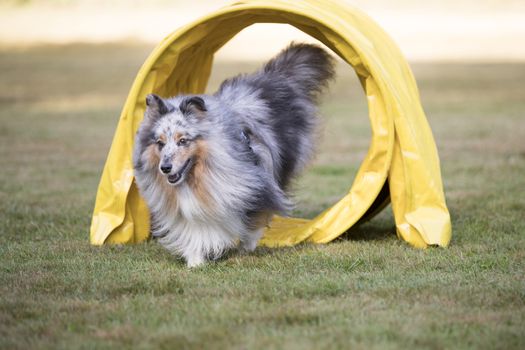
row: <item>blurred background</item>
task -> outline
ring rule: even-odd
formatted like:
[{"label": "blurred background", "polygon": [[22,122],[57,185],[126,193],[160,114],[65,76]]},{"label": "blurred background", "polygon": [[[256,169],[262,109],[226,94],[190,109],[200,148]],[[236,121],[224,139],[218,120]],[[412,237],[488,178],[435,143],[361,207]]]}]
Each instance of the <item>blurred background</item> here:
[{"label": "blurred background", "polygon": [[[378,0],[343,0],[363,10],[378,22],[395,40],[410,60],[449,60],[504,61],[525,59],[525,1],[519,0],[400,0],[396,1]],[[62,44],[75,42],[102,43],[121,41],[140,41],[148,43],[157,43],[174,29],[231,2],[226,0],[202,0],[196,1],[168,0],[1,0],[0,5],[0,45],[23,46],[46,43]],[[255,25],[237,37],[219,57],[256,60],[265,52],[274,52],[293,38],[301,38],[300,34],[290,28],[276,26]],[[252,35],[256,35],[258,45],[253,45]],[[249,45],[251,50],[242,49]]]}]

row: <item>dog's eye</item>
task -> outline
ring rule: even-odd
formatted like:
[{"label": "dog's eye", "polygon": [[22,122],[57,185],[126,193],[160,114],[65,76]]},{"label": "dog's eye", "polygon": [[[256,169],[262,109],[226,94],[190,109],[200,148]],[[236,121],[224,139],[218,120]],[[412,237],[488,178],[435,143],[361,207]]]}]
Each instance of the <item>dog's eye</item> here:
[{"label": "dog's eye", "polygon": [[156,141],[157,147],[158,145],[159,150],[163,148],[165,144],[163,141],[159,139],[159,140]]},{"label": "dog's eye", "polygon": [[188,140],[184,138],[182,138],[178,140],[177,145],[179,146],[183,146],[187,144],[188,142]]}]

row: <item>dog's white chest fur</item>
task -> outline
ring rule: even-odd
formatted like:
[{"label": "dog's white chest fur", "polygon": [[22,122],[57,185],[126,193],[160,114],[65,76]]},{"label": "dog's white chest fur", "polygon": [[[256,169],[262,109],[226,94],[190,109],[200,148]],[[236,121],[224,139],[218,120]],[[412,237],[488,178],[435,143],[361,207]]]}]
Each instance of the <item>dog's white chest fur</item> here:
[{"label": "dog's white chest fur", "polygon": [[182,184],[177,191],[177,203],[176,208],[169,204],[169,199],[161,195],[155,197],[164,199],[165,204],[158,205],[156,214],[163,224],[159,229],[166,234],[159,239],[160,243],[173,253],[182,255],[190,267],[199,265],[207,259],[221,256],[224,251],[233,247],[238,243],[243,226],[239,218],[233,216],[227,221],[220,218],[214,209],[203,205],[187,184]]}]

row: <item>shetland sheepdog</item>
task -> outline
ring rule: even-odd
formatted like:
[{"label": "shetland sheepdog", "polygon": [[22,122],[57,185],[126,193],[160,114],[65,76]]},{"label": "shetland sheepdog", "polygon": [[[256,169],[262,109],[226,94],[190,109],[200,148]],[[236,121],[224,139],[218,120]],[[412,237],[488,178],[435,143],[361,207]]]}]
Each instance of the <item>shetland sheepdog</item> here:
[{"label": "shetland sheepdog", "polygon": [[184,95],[168,98],[162,98],[153,94],[147,95],[145,115],[136,136],[133,158],[136,183],[150,210],[152,235],[173,254],[184,257],[189,267],[197,266],[209,260],[217,259],[234,246],[249,252],[254,250],[273,214],[286,214],[292,207],[289,192],[290,182],[303,169],[313,153],[318,121],[316,104],[320,95],[334,74],[334,61],[328,53],[318,46],[307,44],[292,44],[251,75],[241,75],[224,81],[214,95]]}]

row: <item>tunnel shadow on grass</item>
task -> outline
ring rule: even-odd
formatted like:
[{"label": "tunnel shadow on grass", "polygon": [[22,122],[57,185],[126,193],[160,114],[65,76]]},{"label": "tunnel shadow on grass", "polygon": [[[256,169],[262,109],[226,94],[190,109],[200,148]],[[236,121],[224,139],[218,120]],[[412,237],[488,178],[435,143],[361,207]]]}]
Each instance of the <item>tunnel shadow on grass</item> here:
[{"label": "tunnel shadow on grass", "polygon": [[[391,222],[388,213],[370,221],[364,222],[351,228],[332,242],[343,241],[370,242],[375,242],[391,240],[396,240],[395,227]],[[300,253],[311,248],[312,244],[307,242],[303,242],[293,246],[271,247],[258,246],[256,250],[249,253],[245,253],[238,249],[232,249],[226,252],[220,257],[215,259],[211,258],[209,264],[217,263],[221,264],[235,258],[241,258],[245,256],[249,256],[253,258],[277,257]],[[146,242],[146,252],[142,252],[144,260],[153,261],[159,263],[174,263],[181,266],[186,266],[185,260],[181,257],[172,255],[157,242],[156,239],[150,239]],[[122,246],[110,250],[121,250],[129,247]]]},{"label": "tunnel shadow on grass", "polygon": [[380,241],[391,240],[396,238],[396,229],[394,225],[389,225],[382,222],[373,222],[367,222],[353,227],[348,230],[340,237],[342,240],[355,241]]}]

